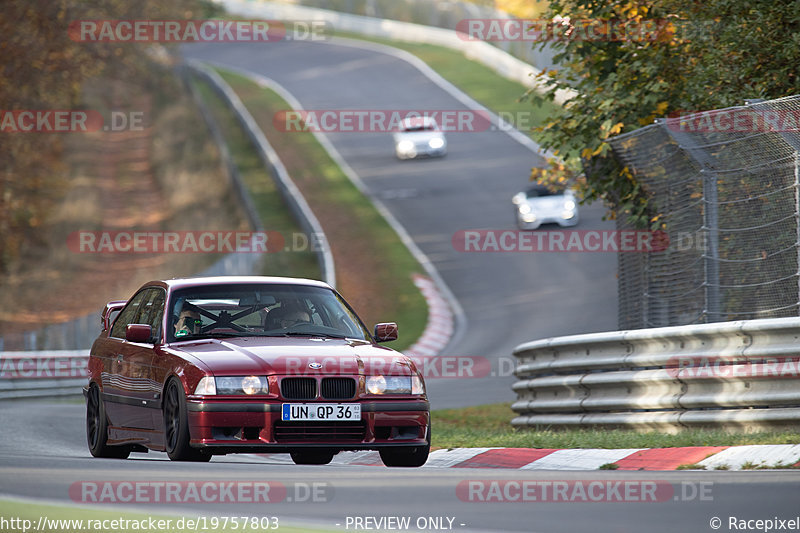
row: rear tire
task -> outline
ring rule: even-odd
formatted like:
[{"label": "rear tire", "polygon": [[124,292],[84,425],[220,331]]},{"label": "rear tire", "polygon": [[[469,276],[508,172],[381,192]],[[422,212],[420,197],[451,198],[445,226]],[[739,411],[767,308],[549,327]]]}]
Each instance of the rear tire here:
[{"label": "rear tire", "polygon": [[429,456],[431,439],[430,426],[428,426],[427,445],[423,446],[411,446],[395,448],[388,448],[379,450],[380,457],[385,466],[390,467],[420,467],[425,464]]},{"label": "rear tire", "polygon": [[173,379],[168,383],[164,397],[164,406],[163,411],[165,428],[164,432],[166,452],[171,461],[185,461],[206,462],[210,460],[211,455],[191,447],[189,443],[190,436],[185,396],[182,385],[178,381]]},{"label": "rear tire", "polygon": [[322,465],[329,464],[332,460],[335,454],[327,452],[304,451],[302,452],[291,452],[291,457],[294,463],[298,465]]},{"label": "rear tire", "polygon": [[99,387],[95,384],[91,384],[88,391],[87,398],[86,428],[87,434],[87,442],[89,450],[92,456],[100,458],[113,458],[124,459],[128,457],[131,452],[131,447],[127,445],[117,446],[111,446],[107,444],[108,434],[108,421]]}]

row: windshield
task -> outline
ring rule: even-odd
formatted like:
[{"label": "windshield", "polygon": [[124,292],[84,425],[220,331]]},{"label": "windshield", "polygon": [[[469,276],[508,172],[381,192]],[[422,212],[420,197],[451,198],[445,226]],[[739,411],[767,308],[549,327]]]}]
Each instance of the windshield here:
[{"label": "windshield", "polygon": [[327,288],[284,284],[248,284],[244,285],[226,285],[198,287],[174,291],[169,307],[170,312],[168,333],[169,341],[214,337],[272,336],[319,336],[368,340],[370,335],[357,316],[335,292]]},{"label": "windshield", "polygon": [[531,198],[553,196],[565,195],[566,191],[563,189],[558,189],[552,190],[545,186],[535,186],[530,188],[526,192],[526,197]]},{"label": "windshield", "polygon": [[402,123],[402,131],[409,132],[432,131],[437,131],[437,125],[435,121],[431,120],[411,119],[412,120],[407,120]]},{"label": "windshield", "polygon": [[435,131],[435,127],[430,125],[415,125],[411,126],[406,126],[403,130],[407,132],[428,131]]}]

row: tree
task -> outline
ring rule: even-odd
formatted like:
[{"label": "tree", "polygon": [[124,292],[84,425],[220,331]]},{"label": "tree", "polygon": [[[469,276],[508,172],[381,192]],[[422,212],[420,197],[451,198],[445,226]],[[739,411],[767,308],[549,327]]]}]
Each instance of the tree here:
[{"label": "tree", "polygon": [[[77,107],[83,85],[97,76],[104,75],[121,81],[149,79],[149,57],[141,52],[149,46],[142,44],[77,42],[69,37],[69,26],[72,21],[112,19],[175,19],[202,18],[208,6],[198,0],[172,0],[166,3],[155,0],[4,0],[0,20],[0,112],[31,110],[67,110]],[[0,274],[19,255],[23,245],[44,245],[43,237],[37,232],[54,201],[59,198],[63,187],[65,171],[62,162],[62,139],[57,133],[13,133],[0,130]]]}]

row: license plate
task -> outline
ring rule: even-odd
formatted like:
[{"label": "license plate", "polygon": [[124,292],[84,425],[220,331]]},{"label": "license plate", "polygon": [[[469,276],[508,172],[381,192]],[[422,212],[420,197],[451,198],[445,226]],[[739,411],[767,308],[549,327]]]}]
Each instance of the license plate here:
[{"label": "license plate", "polygon": [[361,404],[292,404],[284,403],[282,406],[282,421],[359,421],[361,418]]}]

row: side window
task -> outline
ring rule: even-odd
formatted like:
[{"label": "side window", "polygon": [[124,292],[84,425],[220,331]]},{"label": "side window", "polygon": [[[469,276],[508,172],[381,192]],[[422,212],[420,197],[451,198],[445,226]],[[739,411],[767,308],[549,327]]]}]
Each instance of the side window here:
[{"label": "side window", "polygon": [[143,299],[133,323],[150,325],[152,330],[151,341],[156,343],[160,338],[160,328],[162,320],[164,307],[165,295],[163,289],[154,288],[146,291],[147,293]]},{"label": "side window", "polygon": [[110,335],[112,337],[124,339],[127,325],[130,324],[136,323],[135,319],[139,312],[142,302],[147,294],[151,291],[147,290],[143,290],[135,295],[122,310],[114,323]]}]

